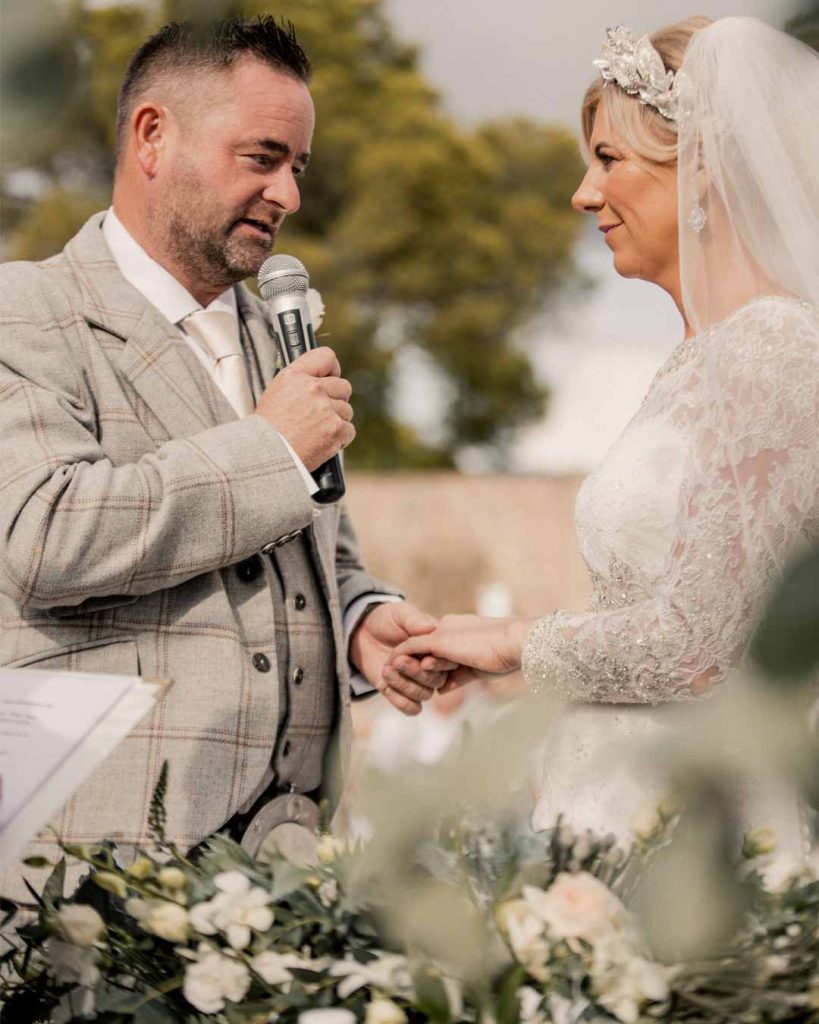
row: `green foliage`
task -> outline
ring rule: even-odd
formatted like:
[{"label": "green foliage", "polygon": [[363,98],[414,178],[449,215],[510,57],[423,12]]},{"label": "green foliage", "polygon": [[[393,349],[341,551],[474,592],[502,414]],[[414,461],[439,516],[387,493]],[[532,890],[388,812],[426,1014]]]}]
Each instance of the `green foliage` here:
[{"label": "green foliage", "polygon": [[786,25],[786,30],[796,37],[819,51],[819,4],[814,2],[808,9],[792,18]]},{"label": "green foliage", "polygon": [[[582,170],[576,142],[570,133],[522,119],[505,120],[467,131],[452,123],[418,68],[418,52],[395,37],[380,0],[280,0],[275,13],[293,21],[315,68],[311,87],[318,112],[314,157],[304,182],[302,210],[284,227],[279,248],[302,258],[326,301],[325,338],[337,351],[354,388],[358,438],[347,454],[350,465],[371,469],[404,466],[433,468],[450,465],[455,451],[465,445],[486,445],[500,459],[515,427],[542,413],[547,395],[534,379],[528,355],[515,341],[519,331],[574,271],[571,252],[579,226],[567,203]],[[9,77],[15,87],[5,130],[15,144],[6,154],[7,169],[35,168],[48,185],[33,201],[14,194],[6,177],[7,258],[37,258],[58,251],[91,209],[103,207],[111,174],[116,90],[128,55],[160,22],[176,17],[269,13],[267,1],[198,3],[191,0],[168,0],[159,7],[133,4],[88,10],[74,2],[63,27],[57,5],[41,4],[40,28],[16,49]],[[430,447],[392,416],[395,358],[402,345],[423,349],[452,384],[454,395],[439,447]],[[36,95],[26,95],[29,82],[44,83]]]},{"label": "green foliage", "polygon": [[148,827],[149,835],[160,845],[166,845],[166,831],[167,813],[165,807],[165,800],[167,789],[169,768],[167,760],[162,763],[159,776],[151,798],[148,817]]},{"label": "green foliage", "polygon": [[794,564],[770,599],[766,614],[757,630],[751,646],[752,657],[764,672],[774,681],[804,684],[812,680],[819,662],[819,549],[816,549]]}]

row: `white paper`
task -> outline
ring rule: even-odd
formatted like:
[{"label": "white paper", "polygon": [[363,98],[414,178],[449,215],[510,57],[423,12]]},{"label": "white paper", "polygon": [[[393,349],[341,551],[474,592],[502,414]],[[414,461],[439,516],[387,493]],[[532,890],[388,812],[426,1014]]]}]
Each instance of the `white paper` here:
[{"label": "white paper", "polygon": [[30,670],[0,670],[0,775],[3,784],[0,805],[0,865],[10,862],[45,823],[57,812],[83,781],[153,706],[161,684],[143,682],[139,677]]}]

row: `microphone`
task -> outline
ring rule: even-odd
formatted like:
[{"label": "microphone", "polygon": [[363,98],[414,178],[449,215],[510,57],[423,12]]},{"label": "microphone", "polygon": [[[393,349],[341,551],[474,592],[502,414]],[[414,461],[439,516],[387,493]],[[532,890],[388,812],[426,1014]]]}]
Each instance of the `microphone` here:
[{"label": "microphone", "polygon": [[[271,316],[275,333],[284,361],[287,365],[310,349],[317,348],[306,294],[309,284],[309,275],[301,261],[287,254],[276,254],[265,260],[258,273],[258,283],[261,295]],[[346,492],[340,457],[336,454],[311,473],[318,488],[312,499],[321,504],[336,503]]]}]

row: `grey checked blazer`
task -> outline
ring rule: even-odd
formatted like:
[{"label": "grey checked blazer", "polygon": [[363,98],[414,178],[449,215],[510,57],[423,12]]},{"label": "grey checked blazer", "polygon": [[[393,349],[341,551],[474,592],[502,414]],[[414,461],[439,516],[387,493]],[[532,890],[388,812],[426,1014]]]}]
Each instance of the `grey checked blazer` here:
[{"label": "grey checked blazer", "polygon": [[[79,842],[109,837],[125,845],[144,841],[149,800],[164,759],[171,763],[167,807],[171,839],[188,847],[219,827],[250,797],[269,764],[277,727],[279,688],[275,669],[264,676],[252,669],[252,654],[267,651],[275,667],[273,603],[269,586],[237,592],[231,566],[291,531],[308,528],[309,547],[331,614],[341,715],[330,787],[337,795],[348,757],[350,738],[348,667],[342,627],[342,611],[364,592],[395,592],[364,573],[352,529],[341,505],[325,507],[317,518],[301,477],[275,429],[255,414],[240,421],[178,332],[120,273],[104,241],[101,213],[91,218],[60,255],[41,263],[11,263],[0,266],[0,665],[135,674],[173,679],[171,693],[79,790],[54,825],[67,840]],[[259,302],[240,285],[239,305],[265,380],[281,366]],[[56,856],[57,850],[45,835],[27,852]],[[15,865],[0,889],[20,898]]]}]

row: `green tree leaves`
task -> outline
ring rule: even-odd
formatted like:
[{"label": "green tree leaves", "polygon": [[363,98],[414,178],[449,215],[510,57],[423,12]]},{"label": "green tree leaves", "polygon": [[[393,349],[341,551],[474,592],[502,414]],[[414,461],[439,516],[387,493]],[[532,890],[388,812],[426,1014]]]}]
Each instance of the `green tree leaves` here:
[{"label": "green tree leaves", "polygon": [[[556,288],[573,275],[572,250],[579,226],[568,202],[582,171],[576,142],[570,132],[515,118],[464,131],[445,114],[436,94],[419,70],[417,50],[395,38],[381,0],[280,0],[276,15],[291,20],[314,66],[312,88],[318,115],[313,161],[303,183],[303,209],[283,227],[278,248],[302,258],[326,301],[327,317],[322,331],[354,385],[358,438],[347,454],[348,464],[372,469],[447,465],[464,445],[483,445],[500,460],[516,426],[542,413],[547,395],[533,377],[529,356],[516,340],[533,315],[543,310]],[[12,196],[7,175],[5,189],[12,230],[3,256],[37,259],[59,250],[89,211],[104,206],[112,168],[116,92],[128,56],[153,29],[169,18],[269,13],[265,0],[207,3],[167,0],[159,11],[149,5],[126,5],[87,10],[74,4],[63,30],[62,51],[70,69],[60,73],[62,117],[54,128],[52,103],[24,106],[28,140],[14,150],[13,167],[35,167],[49,184],[34,200]],[[422,348],[451,383],[454,398],[442,426],[440,447],[430,447],[392,416],[396,353],[403,345]],[[28,49],[29,70],[42,63],[49,44],[35,40]],[[26,81],[25,61],[16,76]]]}]

